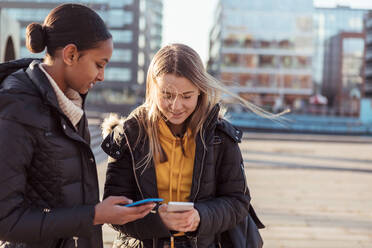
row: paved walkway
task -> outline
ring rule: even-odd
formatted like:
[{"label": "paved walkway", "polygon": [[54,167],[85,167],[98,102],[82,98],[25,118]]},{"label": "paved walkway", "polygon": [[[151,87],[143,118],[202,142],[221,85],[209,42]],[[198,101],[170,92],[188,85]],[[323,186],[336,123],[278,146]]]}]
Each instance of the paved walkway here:
[{"label": "paved walkway", "polygon": [[[104,226],[103,224],[103,234],[104,248],[111,248],[112,246],[113,241],[116,236],[116,230],[115,232],[112,228],[105,224]],[[107,166],[108,165],[104,162],[97,166],[98,171],[99,183],[101,198],[102,200],[104,186],[106,170]]]},{"label": "paved walkway", "polygon": [[[261,233],[265,242],[264,248],[304,248],[308,247],[327,248],[347,248],[372,247],[372,142],[350,143],[345,141],[333,142],[325,142],[321,140],[301,141],[301,134],[295,139],[289,140],[284,137],[271,140],[265,135],[265,140],[255,139],[245,139],[241,145],[246,167],[247,178],[256,211],[267,227]],[[104,237],[105,247],[111,247],[115,233],[105,225],[104,230]],[[105,164],[98,165],[101,193],[104,180]]]},{"label": "paved walkway", "polygon": [[247,140],[241,146],[244,156],[247,178],[253,200],[252,202],[267,228],[261,231],[266,248],[303,248],[307,247],[342,248],[372,247],[372,142],[368,144],[288,141]]}]

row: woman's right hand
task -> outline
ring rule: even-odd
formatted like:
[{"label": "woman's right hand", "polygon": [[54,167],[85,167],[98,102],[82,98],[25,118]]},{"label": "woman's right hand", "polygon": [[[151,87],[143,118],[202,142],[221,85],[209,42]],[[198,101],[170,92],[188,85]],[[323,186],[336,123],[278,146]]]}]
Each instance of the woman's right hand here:
[{"label": "woman's right hand", "polygon": [[163,204],[158,208],[158,212],[161,219],[167,228],[170,230],[182,232],[191,232],[197,230],[198,227],[200,222],[200,216],[198,211],[194,208],[192,210],[181,212],[168,212],[167,209],[167,204]]},{"label": "woman's right hand", "polygon": [[95,210],[94,225],[102,224],[106,223],[111,224],[116,224],[121,225],[142,218],[148,214],[156,205],[155,203],[150,203],[134,207],[128,207],[118,205],[120,204],[128,204],[133,201],[123,196],[110,196],[95,206]]}]

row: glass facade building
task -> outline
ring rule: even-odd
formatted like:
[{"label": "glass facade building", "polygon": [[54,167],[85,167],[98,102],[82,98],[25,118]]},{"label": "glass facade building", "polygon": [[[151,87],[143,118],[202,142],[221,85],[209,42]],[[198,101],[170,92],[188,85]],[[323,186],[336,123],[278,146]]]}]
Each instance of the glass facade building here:
[{"label": "glass facade building", "polygon": [[139,88],[144,92],[147,70],[151,60],[155,53],[161,48],[162,38],[162,30],[163,10],[163,6],[162,1],[158,0],[147,0],[145,1],[141,0],[140,3],[139,34],[139,39],[138,46],[139,44],[138,61],[139,67],[137,73],[138,83],[143,86]]},{"label": "glass facade building", "polygon": [[230,90],[251,101],[261,106],[265,106],[270,109],[276,111],[286,107],[296,108],[301,106],[302,102],[307,100],[313,91],[312,76],[313,34],[313,2],[309,0],[296,1],[296,4],[289,0],[280,1],[276,0],[269,0],[265,1],[257,0],[246,1],[242,0],[220,0],[217,5],[214,24],[210,34],[210,57],[208,63],[208,71],[228,86]]},{"label": "glass facade building", "polygon": [[[87,101],[96,104],[118,104],[127,103],[131,101],[136,101],[135,92],[137,92],[140,84],[144,82],[144,75],[147,70],[148,62],[151,58],[156,50],[160,49],[162,29],[162,14],[163,4],[162,0],[77,0],[76,3],[84,4],[92,8],[100,15],[107,25],[113,37],[114,47],[112,58],[105,71],[105,80],[104,84],[97,84],[88,97]],[[32,22],[37,22],[42,23],[44,19],[51,9],[68,1],[54,0],[42,0],[36,1],[22,0],[0,1],[0,8],[5,9],[10,16],[19,21],[21,28],[21,42],[20,57],[40,57],[44,55],[40,54],[33,54],[29,52],[25,46],[25,30],[28,24]]]},{"label": "glass facade building", "polygon": [[322,84],[323,78],[323,67],[325,64],[324,60],[325,54],[326,40],[335,35],[341,32],[352,32],[359,33],[363,32],[363,17],[367,11],[366,9],[355,9],[345,6],[338,6],[334,8],[315,8],[314,19],[314,46],[313,69],[313,76],[314,82],[318,84]]},{"label": "glass facade building", "polygon": [[365,31],[365,44],[366,42],[365,49],[365,74],[364,97],[372,99],[372,11],[369,12],[369,13],[365,15],[364,27]]}]

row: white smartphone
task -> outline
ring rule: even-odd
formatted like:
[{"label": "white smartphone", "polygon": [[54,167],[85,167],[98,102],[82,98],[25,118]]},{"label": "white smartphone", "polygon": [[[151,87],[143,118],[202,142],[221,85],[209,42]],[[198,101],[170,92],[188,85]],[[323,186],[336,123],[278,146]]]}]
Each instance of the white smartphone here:
[{"label": "white smartphone", "polygon": [[182,212],[192,210],[194,207],[194,203],[192,202],[168,202],[167,211],[170,212]]}]

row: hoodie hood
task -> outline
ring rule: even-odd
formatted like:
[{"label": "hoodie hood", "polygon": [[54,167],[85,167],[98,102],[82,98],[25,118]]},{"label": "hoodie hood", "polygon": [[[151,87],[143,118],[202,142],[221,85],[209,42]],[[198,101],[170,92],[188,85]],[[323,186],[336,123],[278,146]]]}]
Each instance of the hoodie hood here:
[{"label": "hoodie hood", "polygon": [[192,136],[192,131],[188,128],[182,138],[174,136],[165,121],[161,119],[158,126],[159,130],[159,141],[165,154],[166,154],[167,160],[155,165],[156,171],[157,185],[159,197],[164,199],[166,203],[170,201],[188,201],[190,194],[193,173],[195,154],[195,149],[196,145],[195,140]]},{"label": "hoodie hood", "polygon": [[126,118],[124,117],[118,117],[120,116],[114,113],[110,113],[108,117],[104,119],[103,123],[101,125],[101,129],[103,138],[106,138],[115,128],[117,131],[117,137],[120,133],[121,135],[124,131],[124,128],[123,128]]}]

